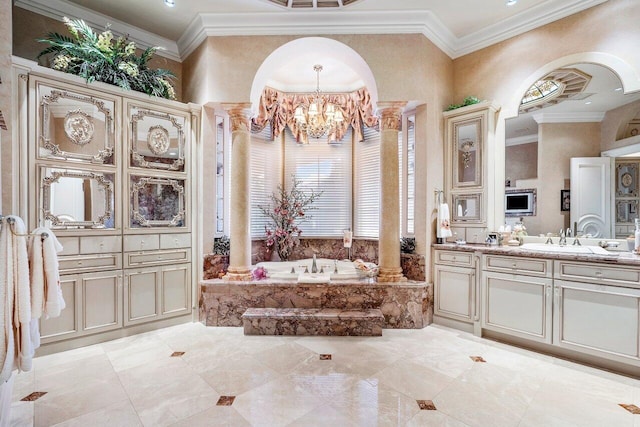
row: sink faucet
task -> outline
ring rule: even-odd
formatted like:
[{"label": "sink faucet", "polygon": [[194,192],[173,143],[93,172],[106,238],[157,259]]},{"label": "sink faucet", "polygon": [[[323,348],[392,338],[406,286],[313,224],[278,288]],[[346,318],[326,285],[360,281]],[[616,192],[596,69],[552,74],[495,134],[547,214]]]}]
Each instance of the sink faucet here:
[{"label": "sink faucet", "polygon": [[560,233],[559,234],[560,238],[559,241],[559,245],[562,246],[566,245],[566,238],[565,231],[564,229],[560,229]]}]

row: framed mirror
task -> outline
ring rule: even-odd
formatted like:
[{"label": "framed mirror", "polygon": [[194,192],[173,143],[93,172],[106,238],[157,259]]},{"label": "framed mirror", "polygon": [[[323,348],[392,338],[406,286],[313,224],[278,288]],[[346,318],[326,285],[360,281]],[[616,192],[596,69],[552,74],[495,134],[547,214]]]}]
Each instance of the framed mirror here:
[{"label": "framed mirror", "polygon": [[452,182],[454,188],[477,186],[482,186],[482,142],[481,138],[482,124],[481,117],[476,119],[458,122],[453,124],[453,132],[454,142],[451,147],[453,151],[452,155],[453,165],[452,170],[453,176]]},{"label": "framed mirror", "polygon": [[81,228],[104,229],[114,229],[114,174],[42,167],[40,171],[41,179],[42,204],[41,208],[44,222],[49,228],[56,229]]},{"label": "framed mirror", "polygon": [[623,162],[618,162],[616,166],[616,196],[621,197],[638,197],[638,162],[629,163]]},{"label": "framed mirror", "polygon": [[184,133],[185,117],[135,107],[131,107],[130,111],[131,123],[131,166],[174,171],[184,171],[184,156],[185,142]]},{"label": "framed mirror", "polygon": [[624,223],[633,224],[636,218],[638,218],[638,200],[617,200],[616,203],[616,223]]},{"label": "framed mirror", "polygon": [[115,102],[111,100],[99,98],[39,84],[38,89],[39,102],[38,135],[39,140],[37,157],[41,159],[56,159],[71,160],[101,164],[114,165],[115,128],[114,119]]},{"label": "framed mirror", "polygon": [[481,222],[482,220],[481,216],[482,208],[481,203],[482,197],[481,193],[475,193],[471,194],[451,194],[452,204],[452,221],[469,222]]},{"label": "framed mirror", "polygon": [[184,180],[135,176],[131,176],[130,180],[131,192],[131,204],[132,208],[130,222],[131,228],[146,227],[181,227],[185,226],[184,187]]}]

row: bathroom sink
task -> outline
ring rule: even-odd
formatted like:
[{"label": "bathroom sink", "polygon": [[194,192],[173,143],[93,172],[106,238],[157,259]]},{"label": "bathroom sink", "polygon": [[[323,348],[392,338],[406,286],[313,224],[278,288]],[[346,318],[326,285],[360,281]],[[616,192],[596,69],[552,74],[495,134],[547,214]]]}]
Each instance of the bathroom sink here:
[{"label": "bathroom sink", "polygon": [[616,255],[598,246],[576,246],[570,245],[562,246],[555,244],[533,243],[526,243],[519,247],[524,250],[543,252],[577,254],[588,254],[616,256]]}]

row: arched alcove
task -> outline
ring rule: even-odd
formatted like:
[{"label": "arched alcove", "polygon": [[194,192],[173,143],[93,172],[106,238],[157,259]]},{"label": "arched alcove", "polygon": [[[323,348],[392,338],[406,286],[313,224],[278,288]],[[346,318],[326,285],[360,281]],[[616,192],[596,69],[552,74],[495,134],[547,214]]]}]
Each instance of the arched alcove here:
[{"label": "arched alcove", "polygon": [[304,37],[287,43],[274,50],[263,62],[256,73],[251,87],[250,100],[255,114],[261,95],[266,85],[279,90],[291,92],[314,92],[316,85],[316,76],[313,66],[320,63],[323,67],[320,77],[320,89],[325,92],[336,92],[351,91],[366,86],[375,107],[378,99],[378,93],[375,79],[371,70],[365,61],[355,50],[344,44],[332,39],[320,37]]}]

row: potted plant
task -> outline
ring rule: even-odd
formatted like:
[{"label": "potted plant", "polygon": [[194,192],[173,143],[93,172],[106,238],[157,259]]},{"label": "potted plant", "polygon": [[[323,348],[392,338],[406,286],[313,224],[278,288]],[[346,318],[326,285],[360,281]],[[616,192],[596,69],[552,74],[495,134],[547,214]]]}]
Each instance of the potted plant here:
[{"label": "potted plant", "polygon": [[299,237],[302,232],[298,225],[311,218],[307,212],[312,209],[312,203],[322,194],[314,191],[306,192],[300,189],[301,181],[293,177],[291,187],[287,192],[282,185],[278,185],[278,190],[270,196],[271,202],[270,206],[258,206],[262,213],[271,219],[272,225],[266,227],[266,243],[267,247],[275,247],[279,256],[282,261],[287,261],[299,243]]}]

